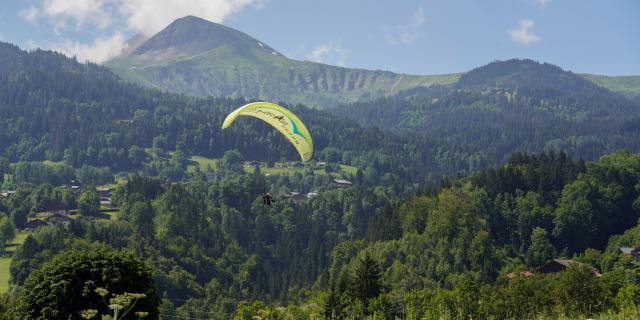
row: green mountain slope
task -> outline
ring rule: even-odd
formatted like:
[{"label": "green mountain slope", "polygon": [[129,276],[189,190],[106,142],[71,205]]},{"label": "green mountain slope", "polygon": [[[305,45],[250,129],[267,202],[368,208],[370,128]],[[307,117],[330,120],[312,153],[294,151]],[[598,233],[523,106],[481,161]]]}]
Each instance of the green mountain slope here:
[{"label": "green mountain slope", "polygon": [[166,28],[142,44],[130,53],[109,61],[105,64],[124,79],[152,87],[193,96],[219,95],[301,103],[321,108],[368,99],[382,97],[415,87],[437,84],[450,84],[456,81],[460,74],[421,76],[397,74],[391,72],[344,68],[317,63],[289,59],[267,45],[239,31],[195,17],[189,16],[175,21]]},{"label": "green mountain slope", "polygon": [[582,76],[596,84],[612,91],[620,93],[628,97],[636,99],[640,102],[640,76],[607,76],[587,74],[583,74]]},{"label": "green mountain slope", "polygon": [[[596,159],[604,153],[624,148],[640,151],[640,116],[640,104],[592,83],[580,76],[548,64],[542,64],[529,60],[511,60],[492,63],[464,74],[453,87],[435,86],[427,89],[411,90],[394,97],[353,104],[332,109],[334,113],[340,116],[354,119],[364,125],[373,125],[388,131],[425,134],[430,137],[438,137],[443,145],[454,146],[464,149],[481,163],[501,163],[515,150],[525,150],[539,152],[543,150],[564,150],[576,158]],[[441,150],[445,154],[451,150]]]}]

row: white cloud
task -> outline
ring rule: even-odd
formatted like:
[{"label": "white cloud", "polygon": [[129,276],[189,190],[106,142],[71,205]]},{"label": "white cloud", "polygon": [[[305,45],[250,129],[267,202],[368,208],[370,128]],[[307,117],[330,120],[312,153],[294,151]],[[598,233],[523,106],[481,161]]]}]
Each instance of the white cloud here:
[{"label": "white cloud", "polygon": [[426,20],[424,15],[424,11],[421,7],[419,10],[413,14],[412,18],[407,24],[395,27],[393,30],[387,32],[386,37],[387,41],[392,45],[401,44],[409,45],[413,43],[420,33],[422,26]]},{"label": "white cloud", "polygon": [[50,49],[61,52],[69,56],[76,56],[78,60],[82,62],[89,61],[99,63],[103,62],[120,54],[127,47],[124,36],[121,32],[117,32],[109,37],[103,37],[94,39],[93,43],[88,44],[76,42],[67,39],[60,43],[52,46]]},{"label": "white cloud", "polygon": [[314,62],[336,65],[341,66],[345,66],[346,60],[349,53],[343,48],[340,45],[328,43],[317,46],[307,55],[307,59]]},{"label": "white cloud", "polygon": [[[20,17],[33,23],[44,18],[52,26],[52,30],[64,40],[47,47],[71,55],[76,55],[79,60],[86,61],[102,62],[119,54],[125,47],[125,40],[123,35],[131,32],[151,35],[159,31],[176,19],[189,15],[194,15],[215,22],[222,22],[231,15],[249,6],[253,6],[258,9],[262,8],[268,0],[39,0],[39,2],[20,12]],[[72,41],[74,31],[79,32],[81,27],[89,25],[104,29],[110,27],[111,36],[96,37],[91,43],[81,43]],[[67,28],[75,24],[75,29]]]},{"label": "white cloud", "polygon": [[118,0],[118,9],[121,15],[125,17],[129,29],[149,35],[156,33],[176,19],[182,17],[189,15],[194,15],[215,22],[222,22],[230,15],[237,12],[246,7],[252,5],[260,9],[264,4],[264,0],[165,0],[161,1],[155,0]]},{"label": "white cloud", "polygon": [[537,35],[533,32],[534,22],[528,19],[524,19],[519,22],[518,27],[514,29],[508,30],[509,35],[513,41],[526,45],[538,43],[543,39]]},{"label": "white cloud", "polygon": [[19,14],[22,18],[31,23],[35,23],[40,13],[38,9],[35,6],[31,5],[26,9],[20,12]]},{"label": "white cloud", "polygon": [[41,7],[41,12],[49,18],[54,19],[58,28],[65,26],[71,20],[75,20],[77,29],[88,22],[101,28],[105,28],[109,26],[112,18],[106,7],[109,0],[42,0]]}]

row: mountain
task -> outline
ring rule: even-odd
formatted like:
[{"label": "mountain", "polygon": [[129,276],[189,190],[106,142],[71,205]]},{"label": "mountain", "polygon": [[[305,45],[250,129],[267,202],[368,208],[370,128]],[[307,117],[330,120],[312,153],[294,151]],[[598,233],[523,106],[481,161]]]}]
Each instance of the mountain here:
[{"label": "mountain", "polygon": [[[0,42],[0,177],[3,173],[2,162],[16,163],[48,160],[65,164],[64,170],[88,166],[108,168],[112,172],[142,172],[148,175],[178,178],[184,173],[168,161],[152,157],[145,151],[153,148],[166,155],[178,150],[184,155],[220,158],[229,150],[238,150],[244,158],[272,163],[282,159],[298,159],[298,155],[286,139],[270,127],[259,121],[240,120],[227,130],[221,131],[222,121],[230,111],[248,102],[244,99],[220,98],[196,98],[166,93],[123,81],[106,68],[93,64],[82,64],[61,54],[39,50],[26,52],[15,46]],[[302,118],[313,135],[317,160],[343,163],[365,168],[371,167],[369,182],[385,178],[390,189],[400,177],[421,182],[440,174],[431,157],[432,141],[421,136],[398,135],[360,126],[351,120],[338,118],[325,111],[313,109],[300,105],[285,105]]]},{"label": "mountain", "polygon": [[[466,73],[453,85],[408,90],[395,96],[346,105],[331,110],[336,115],[353,119],[364,125],[373,125],[390,132],[420,133],[438,140],[439,144],[461,148],[480,163],[502,164],[514,150],[539,152],[544,150],[565,151],[577,158],[596,159],[605,153],[625,148],[640,152],[640,104],[621,95],[599,86],[581,76],[549,64],[543,64],[530,60],[513,59],[494,62]],[[442,149],[443,154],[453,151]]]},{"label": "mountain", "polygon": [[228,96],[300,103],[319,108],[386,96],[411,88],[436,84],[450,84],[457,80],[459,74],[422,76],[408,75],[376,70],[352,69],[305,61],[299,61],[288,58],[266,44],[234,29],[192,16],[188,16],[177,20],[132,50],[104,64],[124,79],[136,82],[146,86],[194,96]]}]

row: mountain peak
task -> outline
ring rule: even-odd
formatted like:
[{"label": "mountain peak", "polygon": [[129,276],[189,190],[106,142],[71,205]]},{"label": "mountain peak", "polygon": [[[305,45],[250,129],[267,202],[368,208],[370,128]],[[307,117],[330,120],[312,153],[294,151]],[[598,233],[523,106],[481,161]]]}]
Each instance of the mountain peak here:
[{"label": "mountain peak", "polygon": [[147,40],[132,51],[129,55],[135,60],[138,65],[150,65],[192,56],[198,55],[224,45],[237,48],[257,47],[270,52],[275,52],[275,50],[246,34],[232,28],[191,15],[177,19],[165,28]]},{"label": "mountain peak", "polygon": [[485,89],[498,88],[524,90],[528,92],[536,91],[541,94],[543,93],[548,96],[554,96],[562,94],[573,95],[579,92],[587,93],[590,92],[602,92],[607,90],[594,84],[580,76],[549,63],[542,63],[529,59],[511,59],[503,61],[495,61],[481,67],[472,70],[462,75],[455,86],[459,88]]}]

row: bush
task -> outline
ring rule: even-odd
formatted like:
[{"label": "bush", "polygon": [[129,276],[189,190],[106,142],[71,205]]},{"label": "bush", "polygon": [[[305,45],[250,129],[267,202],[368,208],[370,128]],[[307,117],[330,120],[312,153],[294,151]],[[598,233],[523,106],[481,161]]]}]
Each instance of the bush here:
[{"label": "bush", "polygon": [[[96,293],[96,289],[103,288],[114,294],[133,293],[143,294],[146,296],[136,302],[136,311],[148,312],[150,319],[156,319],[158,315],[159,298],[157,297],[150,267],[131,253],[121,253],[108,249],[98,249],[87,252],[73,251],[61,254],[31,273],[27,279],[19,299],[18,313],[21,320],[31,320],[42,319],[55,320],[80,319],[80,315],[83,310],[91,309],[95,310],[100,314],[109,314],[108,301]],[[122,319],[138,319],[133,312]]]}]

